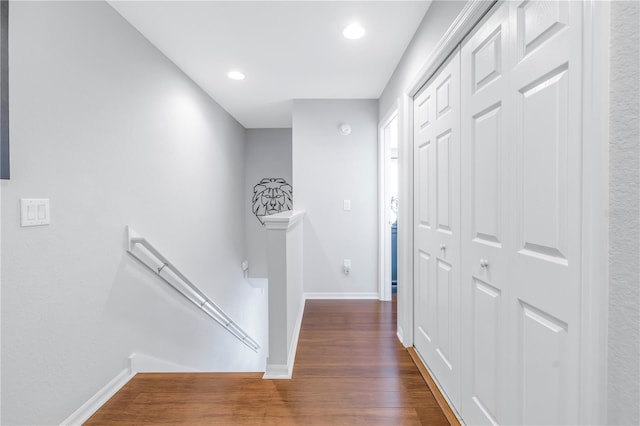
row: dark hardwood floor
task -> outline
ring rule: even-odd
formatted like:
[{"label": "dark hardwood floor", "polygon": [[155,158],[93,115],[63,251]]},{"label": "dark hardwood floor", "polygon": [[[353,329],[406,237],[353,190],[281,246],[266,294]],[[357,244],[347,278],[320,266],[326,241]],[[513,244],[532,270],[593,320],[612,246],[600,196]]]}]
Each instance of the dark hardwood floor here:
[{"label": "dark hardwood floor", "polygon": [[138,374],[85,424],[89,425],[120,424],[251,425],[450,425],[406,350],[396,339],[395,303],[364,300],[307,300],[292,380],[263,380],[261,373]]}]

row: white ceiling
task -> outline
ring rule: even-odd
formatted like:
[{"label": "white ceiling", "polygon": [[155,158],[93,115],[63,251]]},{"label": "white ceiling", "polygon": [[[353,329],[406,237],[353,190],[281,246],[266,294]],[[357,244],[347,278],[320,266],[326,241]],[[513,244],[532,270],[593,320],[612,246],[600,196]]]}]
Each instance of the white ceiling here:
[{"label": "white ceiling", "polygon": [[[128,21],[246,128],[268,128],[291,127],[292,99],[362,99],[379,97],[429,6],[431,1],[168,1],[120,1],[110,0],[110,4]],[[348,40],[342,36],[343,29],[354,20],[366,28],[366,35],[361,40]],[[226,75],[233,68],[247,74],[244,81],[231,81]]]}]

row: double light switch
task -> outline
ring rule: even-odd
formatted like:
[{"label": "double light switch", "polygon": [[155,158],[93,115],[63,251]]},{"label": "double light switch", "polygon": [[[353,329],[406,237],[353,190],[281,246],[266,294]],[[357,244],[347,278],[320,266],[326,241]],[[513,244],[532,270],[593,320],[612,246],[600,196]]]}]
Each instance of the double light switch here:
[{"label": "double light switch", "polygon": [[20,199],[21,209],[21,226],[23,227],[49,225],[50,223],[50,208],[49,199]]}]

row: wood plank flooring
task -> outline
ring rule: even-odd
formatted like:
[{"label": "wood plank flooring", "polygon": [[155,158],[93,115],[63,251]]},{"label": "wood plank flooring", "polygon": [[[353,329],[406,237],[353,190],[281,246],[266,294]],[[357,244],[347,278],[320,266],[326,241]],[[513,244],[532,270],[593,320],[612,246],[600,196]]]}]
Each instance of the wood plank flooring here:
[{"label": "wood plank flooring", "polygon": [[395,303],[369,300],[307,300],[292,380],[262,380],[262,373],[206,373],[138,374],[118,393],[84,424],[89,425],[124,424],[248,425],[450,425],[408,353],[396,338]]}]

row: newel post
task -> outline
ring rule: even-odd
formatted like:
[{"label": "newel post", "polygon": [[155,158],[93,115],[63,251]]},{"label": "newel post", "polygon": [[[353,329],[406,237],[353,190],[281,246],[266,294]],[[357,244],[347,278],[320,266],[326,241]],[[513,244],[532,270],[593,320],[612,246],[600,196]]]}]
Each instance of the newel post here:
[{"label": "newel post", "polygon": [[291,378],[304,305],[303,292],[303,225],[304,211],[293,210],[263,217],[267,231],[268,293],[269,343],[265,379],[287,379]]}]

